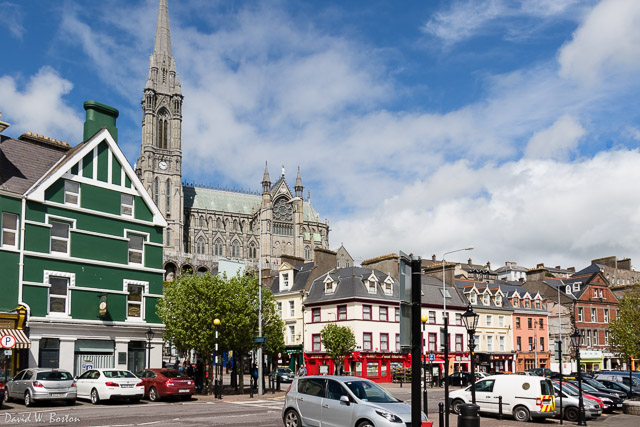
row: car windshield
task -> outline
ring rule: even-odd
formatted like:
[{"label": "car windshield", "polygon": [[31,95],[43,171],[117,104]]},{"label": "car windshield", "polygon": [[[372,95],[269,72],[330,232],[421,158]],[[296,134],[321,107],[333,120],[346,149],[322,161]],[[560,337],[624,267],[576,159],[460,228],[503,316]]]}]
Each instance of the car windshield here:
[{"label": "car windshield", "polygon": [[125,370],[111,370],[107,371],[103,371],[104,376],[107,378],[136,378],[134,374],[129,371]]},{"label": "car windshield", "polygon": [[63,381],[74,380],[70,373],[62,371],[51,371],[49,372],[38,372],[36,378],[37,380],[48,381]]},{"label": "car windshield", "polygon": [[168,378],[189,378],[188,376],[183,374],[178,371],[174,370],[170,370],[168,371],[161,371],[161,374]]},{"label": "car windshield", "polygon": [[583,391],[588,392],[598,392],[598,390],[592,386],[587,383],[583,381],[582,386]]},{"label": "car windshield", "polygon": [[374,383],[369,381],[355,380],[351,381],[345,381],[345,385],[353,392],[353,394],[361,400],[369,402],[384,403],[401,402],[399,400],[389,394],[386,390]]},{"label": "car windshield", "polygon": [[593,379],[586,379],[583,381],[597,388],[608,388],[603,384],[597,380]]},{"label": "car windshield", "polygon": [[279,368],[278,371],[278,373],[283,374],[288,374],[292,373],[291,369],[287,368]]}]

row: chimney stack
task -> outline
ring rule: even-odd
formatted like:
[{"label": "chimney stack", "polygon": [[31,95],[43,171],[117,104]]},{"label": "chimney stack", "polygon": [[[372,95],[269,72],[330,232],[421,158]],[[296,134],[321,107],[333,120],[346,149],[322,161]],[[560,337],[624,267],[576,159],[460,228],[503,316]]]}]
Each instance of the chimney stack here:
[{"label": "chimney stack", "polygon": [[110,106],[91,100],[85,102],[83,105],[86,112],[86,119],[84,125],[83,141],[86,141],[95,135],[97,132],[106,127],[117,144],[118,140],[118,134],[116,124],[116,119],[119,115],[118,110]]}]

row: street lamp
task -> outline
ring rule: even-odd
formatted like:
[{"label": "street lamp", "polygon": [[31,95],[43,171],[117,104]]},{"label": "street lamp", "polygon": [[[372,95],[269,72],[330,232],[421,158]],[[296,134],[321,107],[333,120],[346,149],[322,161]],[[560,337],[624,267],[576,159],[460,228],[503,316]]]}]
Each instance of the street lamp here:
[{"label": "street lamp", "polygon": [[[424,385],[423,393],[423,397],[424,411],[428,416],[428,409],[427,386],[427,380],[426,357],[426,349],[423,343],[423,350],[422,352],[423,362],[422,366],[423,370],[423,387]],[[424,337],[425,327],[428,320],[428,316],[425,312],[421,315],[422,327],[422,341],[424,344]]]},{"label": "street lamp", "polygon": [[218,374],[219,365],[219,361],[218,356],[219,358],[218,337],[218,327],[221,323],[219,319],[215,318],[213,322],[215,330],[215,368],[214,372],[215,376],[214,383],[214,398],[222,399],[221,392],[220,381],[219,379],[221,375]]},{"label": "street lamp", "polygon": [[445,397],[444,395],[445,403],[445,419],[446,427],[449,427],[449,374],[448,376],[449,351],[448,316],[446,302],[447,295],[445,273],[445,255],[463,251],[473,250],[474,249],[471,245],[470,247],[449,251],[442,254],[442,280],[443,286],[442,290],[443,298],[443,308],[444,338],[442,343],[444,350],[444,379]]},{"label": "street lamp", "polygon": [[[582,382],[580,353],[580,349],[582,342],[583,337],[577,329],[575,329],[573,334],[570,336],[572,344],[574,348],[576,353],[577,365],[578,378],[579,398],[579,415],[578,426],[586,426],[584,405],[582,393]],[[562,389],[562,382],[561,387]]]},{"label": "street lamp", "polygon": [[469,341],[468,345],[469,349],[470,365],[471,383],[472,403],[476,405],[475,382],[474,351],[475,347],[475,333],[480,316],[473,311],[471,304],[469,304],[466,311],[462,316],[463,322],[469,336]]},{"label": "street lamp", "polygon": [[155,334],[154,333],[150,327],[149,327],[145,334],[147,341],[148,359],[147,368],[151,368],[150,362],[151,356],[151,351],[152,347],[151,346],[151,342]]},{"label": "street lamp", "polygon": [[[259,278],[258,301],[258,330],[259,340],[257,353],[258,365],[258,392],[259,396],[265,393],[262,380],[263,376],[263,362],[262,347],[263,343],[262,332],[262,261],[262,214],[265,209],[261,208],[258,213],[259,219],[259,255],[258,266],[259,264],[258,273]],[[292,203],[300,201],[301,197],[294,197],[285,203]]]}]

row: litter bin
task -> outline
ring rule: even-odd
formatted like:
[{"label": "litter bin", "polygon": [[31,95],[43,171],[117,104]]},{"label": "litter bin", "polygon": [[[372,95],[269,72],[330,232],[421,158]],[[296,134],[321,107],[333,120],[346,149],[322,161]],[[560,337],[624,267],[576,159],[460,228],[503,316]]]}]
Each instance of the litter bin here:
[{"label": "litter bin", "polygon": [[458,427],[480,427],[479,406],[471,403],[461,404],[459,406]]}]

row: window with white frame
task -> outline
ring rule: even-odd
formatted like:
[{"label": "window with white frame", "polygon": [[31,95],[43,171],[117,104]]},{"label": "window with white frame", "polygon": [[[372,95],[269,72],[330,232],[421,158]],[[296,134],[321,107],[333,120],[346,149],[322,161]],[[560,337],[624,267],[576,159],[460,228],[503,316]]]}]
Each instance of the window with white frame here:
[{"label": "window with white frame", "polygon": [[144,286],[136,284],[127,284],[127,291],[128,292],[127,299],[127,319],[143,319],[143,300]]},{"label": "window with white frame", "polygon": [[399,322],[400,320],[400,309],[399,307],[395,307],[394,309],[395,315],[395,322]]},{"label": "window with white frame", "polygon": [[64,203],[71,205],[79,205],[80,189],[80,184],[76,182],[65,180],[64,191]]},{"label": "window with white frame", "polygon": [[500,327],[504,327],[504,316],[498,316],[498,326]]},{"label": "window with white frame", "polygon": [[595,346],[599,345],[599,337],[598,330],[593,329],[593,345]]},{"label": "window with white frame", "polygon": [[121,215],[131,217],[133,216],[134,204],[134,198],[132,195],[128,194],[121,194]]},{"label": "window with white frame", "polygon": [[489,305],[490,301],[490,297],[489,294],[484,294],[483,297],[483,304],[485,305]]},{"label": "window with white frame", "polygon": [[380,307],[379,310],[379,320],[382,321],[388,321],[388,308],[386,307]]},{"label": "window with white frame", "polygon": [[287,273],[283,273],[282,278],[283,276],[283,286],[284,288],[288,288],[289,286],[289,274]]},{"label": "window with white frame", "polygon": [[289,343],[291,344],[295,344],[296,342],[295,325],[290,325],[288,326],[289,336]]},{"label": "window with white frame", "polygon": [[322,351],[321,350],[321,335],[319,334],[314,334],[312,335],[313,351],[318,352]]},{"label": "window with white frame", "polygon": [[578,309],[578,321],[583,322],[584,320],[583,309],[584,308],[580,307]]},{"label": "window with white frame", "polygon": [[486,326],[492,326],[492,315],[487,315],[486,318]]},{"label": "window with white frame", "polygon": [[392,283],[390,281],[386,281],[384,287],[384,291],[385,295],[392,295],[393,293]]},{"label": "window with white frame", "polygon": [[366,332],[364,333],[363,334],[363,350],[369,351],[372,350],[372,334],[367,332]]},{"label": "window with white frame", "polygon": [[531,306],[531,302],[530,298],[526,298],[524,301],[524,304],[525,308],[530,308]]},{"label": "window with white frame", "polygon": [[455,339],[455,350],[456,352],[460,352],[464,351],[463,348],[463,335],[461,334],[456,334]]},{"label": "window with white frame", "polygon": [[541,309],[541,304],[540,300],[536,300],[535,303],[535,308],[537,309]]},{"label": "window with white frame", "polygon": [[363,305],[363,320],[371,320],[371,312],[372,308],[371,305]]},{"label": "window with white frame", "polygon": [[374,281],[369,281],[368,284],[368,291],[370,294],[374,294],[377,292],[376,287],[376,282]]},{"label": "window with white frame", "polygon": [[295,317],[295,301],[291,300],[290,302],[289,300],[289,316],[291,317]]},{"label": "window with white frame", "polygon": [[17,248],[18,244],[18,238],[17,240],[18,230],[18,215],[11,213],[7,212],[3,212],[1,217],[2,223],[2,231],[0,245],[6,248]]},{"label": "window with white frame", "polygon": [[591,335],[590,330],[586,330],[586,335],[583,331],[583,336],[584,334],[586,338],[586,345],[587,347],[591,347]]},{"label": "window with white frame", "polygon": [[533,345],[534,345],[533,341],[533,337],[528,337],[528,344],[529,348],[528,349],[529,351],[533,351]]},{"label": "window with white frame", "polygon": [[312,321],[313,323],[317,323],[321,321],[321,312],[320,308],[313,308],[312,311]]},{"label": "window with white frame", "polygon": [[347,307],[346,305],[342,305],[337,307],[338,315],[338,320],[340,321],[347,320]]},{"label": "window with white frame", "polygon": [[277,304],[277,308],[278,312],[280,318],[282,319],[283,315],[282,308],[282,302],[278,302]]},{"label": "window with white frame", "polygon": [[572,293],[571,289],[571,285],[566,285],[565,289],[565,293],[567,294],[571,294]]},{"label": "window with white frame", "polygon": [[325,288],[325,294],[333,294],[335,290],[334,283],[334,282],[328,275],[324,282]]},{"label": "window with white frame", "polygon": [[597,310],[596,308],[592,308],[591,311],[591,322],[597,322]]},{"label": "window with white frame", "polygon": [[604,345],[609,345],[609,332],[610,331],[606,330],[604,332]]},{"label": "window with white frame", "polygon": [[477,302],[477,294],[475,292],[471,292],[470,294],[470,298],[471,304],[475,305]]},{"label": "window with white frame", "polygon": [[515,307],[519,307],[519,298],[517,297],[513,297],[513,306]]},{"label": "window with white frame", "polygon": [[502,306],[502,296],[500,295],[496,295],[495,298],[495,305],[498,306]]},{"label": "window with white frame", "polygon": [[383,351],[388,351],[389,349],[389,337],[388,333],[381,333],[380,336],[380,350]]},{"label": "window with white frame", "polygon": [[[604,294],[603,289],[600,289],[599,292],[599,296],[600,298],[604,298]],[[628,278],[627,280],[627,284],[629,284],[630,283]]]},{"label": "window with white frame", "polygon": [[127,233],[127,238],[129,239],[128,248],[128,260],[129,264],[143,264],[143,260],[144,246],[145,237],[143,236],[131,233]]},{"label": "window with white frame", "polygon": [[573,285],[573,291],[580,291],[580,282],[574,282]]},{"label": "window with white frame", "polygon": [[50,286],[49,291],[49,313],[62,314],[69,314],[70,309],[69,298],[69,290],[70,278],[52,275],[48,276],[48,282]]},{"label": "window with white frame", "polygon": [[460,313],[455,313],[455,323],[457,326],[461,326],[462,324],[462,314]]},{"label": "window with white frame", "polygon": [[609,309],[605,309],[603,310],[603,314],[604,318],[603,319],[604,323],[608,323],[609,321]]},{"label": "window with white frame", "polygon": [[436,312],[434,311],[429,311],[428,314],[428,322],[431,324],[435,324],[436,322]]},{"label": "window with white frame", "polygon": [[493,351],[493,336],[487,336],[487,350],[489,351]]},{"label": "window with white frame", "polygon": [[50,221],[51,229],[51,238],[50,242],[51,252],[53,252],[65,254],[69,254],[69,248],[70,224],[53,220],[52,220]]},{"label": "window with white frame", "polygon": [[505,338],[504,336],[500,336],[499,339],[499,351],[505,351]]}]

